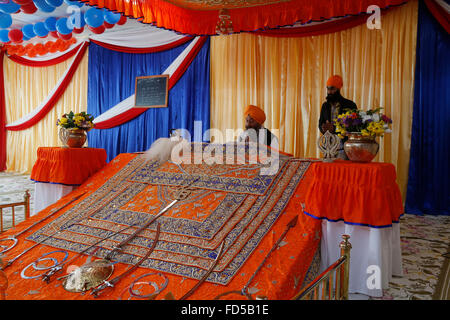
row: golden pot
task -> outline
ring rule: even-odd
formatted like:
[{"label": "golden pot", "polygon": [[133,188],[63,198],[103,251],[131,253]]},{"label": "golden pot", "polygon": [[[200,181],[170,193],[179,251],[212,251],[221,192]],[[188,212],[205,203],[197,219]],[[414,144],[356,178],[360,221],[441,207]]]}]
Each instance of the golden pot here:
[{"label": "golden pot", "polygon": [[375,136],[364,136],[360,133],[347,133],[348,139],[344,144],[344,150],[349,160],[357,162],[370,162],[374,159],[377,154],[379,150],[379,144],[375,140]]},{"label": "golden pot", "polygon": [[85,144],[87,137],[86,131],[78,128],[60,128],[59,135],[59,137],[62,142],[66,147],[75,148],[80,148]]}]

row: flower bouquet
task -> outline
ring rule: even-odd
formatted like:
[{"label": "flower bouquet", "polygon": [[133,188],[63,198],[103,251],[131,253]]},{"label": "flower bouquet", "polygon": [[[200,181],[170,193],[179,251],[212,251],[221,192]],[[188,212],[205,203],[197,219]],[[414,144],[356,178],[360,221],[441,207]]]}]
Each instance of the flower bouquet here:
[{"label": "flower bouquet", "polygon": [[389,117],[381,113],[381,108],[366,111],[360,110],[353,111],[351,110],[338,116],[339,117],[335,120],[336,132],[341,139],[348,135],[348,139],[344,144],[344,150],[346,154],[351,161],[362,162],[369,162],[374,159],[379,150],[379,145],[375,140],[376,137],[384,135],[382,134],[392,132],[390,128],[392,121]]},{"label": "flower bouquet", "polygon": [[68,113],[64,114],[61,118],[57,120],[57,125],[62,127],[66,129],[75,128],[83,130],[87,132],[87,131],[91,130],[94,126],[93,122],[94,118],[92,115],[88,114],[84,111],[79,113],[74,114],[72,110]]},{"label": "flower bouquet", "polygon": [[377,109],[365,111],[361,110],[351,111],[351,110],[343,114],[339,115],[335,121],[336,131],[341,139],[348,133],[360,133],[362,136],[369,137],[383,136],[383,134],[392,132],[389,127],[392,123],[392,120],[388,117],[380,112],[382,108],[377,108]]},{"label": "flower bouquet", "polygon": [[83,146],[87,139],[86,132],[90,130],[94,127],[93,121],[94,117],[86,112],[74,113],[71,111],[68,113],[64,114],[61,118],[57,120],[57,126],[60,126],[59,136],[64,145],[68,147],[74,147],[79,148]]}]

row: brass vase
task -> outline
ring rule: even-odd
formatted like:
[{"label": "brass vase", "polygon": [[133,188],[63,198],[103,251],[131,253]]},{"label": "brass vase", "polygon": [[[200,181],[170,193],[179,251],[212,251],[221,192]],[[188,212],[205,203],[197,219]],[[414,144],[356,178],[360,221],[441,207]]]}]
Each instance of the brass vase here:
[{"label": "brass vase", "polygon": [[61,140],[64,145],[64,146],[72,148],[81,148],[85,144],[87,137],[86,131],[78,128],[60,128],[59,135],[60,140]]},{"label": "brass vase", "polygon": [[379,144],[375,140],[375,136],[364,136],[360,133],[347,133],[348,139],[344,144],[344,150],[349,160],[356,162],[371,162],[376,156],[379,150]]}]

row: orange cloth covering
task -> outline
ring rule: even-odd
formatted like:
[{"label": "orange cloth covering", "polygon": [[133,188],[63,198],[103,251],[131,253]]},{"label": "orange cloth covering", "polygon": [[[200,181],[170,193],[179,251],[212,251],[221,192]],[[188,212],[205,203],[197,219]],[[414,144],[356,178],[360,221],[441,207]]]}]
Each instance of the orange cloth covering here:
[{"label": "orange cloth covering", "polygon": [[[305,200],[305,194],[312,180],[311,174],[307,170],[284,211],[241,268],[238,273],[226,286],[205,282],[188,300],[210,300],[222,293],[233,290],[241,290],[272,247],[284,231],[288,222],[297,215],[299,220],[296,226],[290,230],[279,248],[273,252],[249,286],[258,290],[254,295],[265,295],[271,300],[278,300],[289,299],[299,291],[306,275],[310,276],[306,282],[310,282],[317,272],[308,272],[308,268],[318,268],[318,263],[311,265],[313,258],[317,256],[321,233],[320,221],[307,216],[301,213],[301,205]],[[25,267],[44,254],[58,249],[49,246],[39,245],[17,260],[5,270],[9,281],[9,286],[6,292],[6,299],[27,300],[33,299],[46,300],[85,300],[96,299],[88,293],[84,294],[72,293],[65,290],[56,278],[66,274],[68,265],[47,284],[39,279],[23,279],[20,274]],[[43,211],[4,233],[1,238],[14,235],[18,233],[85,191],[88,193],[80,199],[74,202],[44,222],[39,224],[18,237],[19,241],[16,247],[5,253],[5,262],[19,254],[24,250],[32,246],[35,242],[25,240],[28,236],[56,219],[99,188],[129,162],[135,158],[135,154],[121,154],[114,159],[105,167],[87,180],[77,189]],[[114,300],[119,299],[127,299],[130,295],[127,290],[132,281],[143,275],[154,271],[147,268],[139,267],[134,273],[122,279],[114,289],[105,290],[98,299]],[[170,291],[177,300],[196,284],[197,280],[166,273],[168,280],[168,285],[155,299],[163,299]],[[114,272],[110,279],[120,274],[130,266],[126,264],[118,263],[114,265]],[[83,255],[70,263],[79,266],[86,262],[87,256]],[[245,299],[245,297],[236,294],[232,294],[222,299]],[[27,275],[33,275],[33,268],[28,268]],[[68,259],[76,255],[75,251],[69,253]],[[59,261],[63,257],[59,253]]]},{"label": "orange cloth covering", "polygon": [[396,181],[396,174],[395,167],[388,163],[357,163],[349,161],[338,160],[333,163],[327,163],[321,162],[313,163],[309,169],[314,178],[306,196],[305,213],[317,218],[332,221],[344,221],[345,223],[379,228],[391,226],[393,222],[398,222],[400,217],[404,212],[400,191]]},{"label": "orange cloth covering", "polygon": [[106,161],[107,155],[105,149],[93,148],[76,148],[54,147],[40,147],[37,151],[37,160],[33,166],[30,178],[37,182],[47,182],[68,185],[79,185],[106,165]]}]

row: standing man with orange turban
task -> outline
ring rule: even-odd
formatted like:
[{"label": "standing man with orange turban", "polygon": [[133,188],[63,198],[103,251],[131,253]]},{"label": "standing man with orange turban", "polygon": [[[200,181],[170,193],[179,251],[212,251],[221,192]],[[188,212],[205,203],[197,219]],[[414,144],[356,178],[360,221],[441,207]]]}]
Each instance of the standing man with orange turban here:
[{"label": "standing man with orange turban", "polygon": [[238,138],[238,142],[247,142],[245,141],[257,142],[277,149],[279,148],[278,139],[272,132],[263,126],[266,119],[266,116],[263,110],[256,106],[252,105],[248,105],[244,111],[245,123],[245,130]]},{"label": "standing man with orange turban", "polygon": [[[357,110],[357,105],[353,101],[346,99],[341,95],[340,91],[343,86],[343,81],[342,77],[338,75],[334,75],[329,78],[326,85],[327,87],[327,94],[326,101],[322,104],[319,122],[319,129],[322,134],[325,134],[326,131],[335,134],[335,129],[334,121],[337,117],[337,116],[346,112],[346,109]],[[347,158],[343,150],[343,144],[347,138],[346,136],[341,142],[341,149],[339,153],[342,155],[342,158]]]}]

